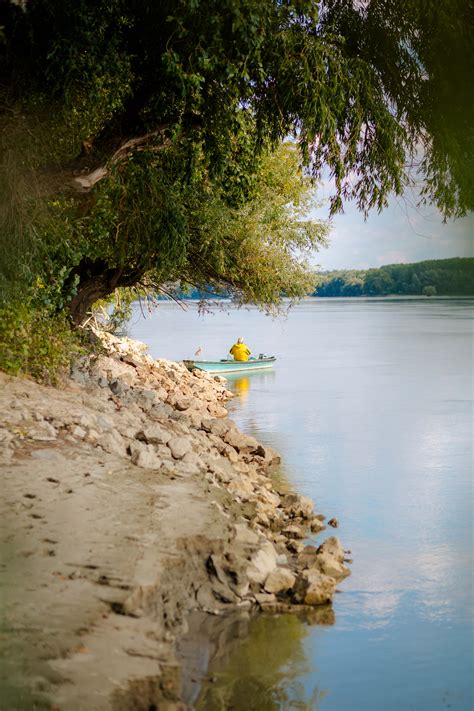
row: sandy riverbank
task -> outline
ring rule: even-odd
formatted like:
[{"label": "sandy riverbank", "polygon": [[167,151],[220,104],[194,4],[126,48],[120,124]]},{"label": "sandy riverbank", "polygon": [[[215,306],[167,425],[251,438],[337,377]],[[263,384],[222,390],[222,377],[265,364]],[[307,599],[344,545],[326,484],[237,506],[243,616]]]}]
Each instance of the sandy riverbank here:
[{"label": "sandy riverbank", "polygon": [[308,534],[324,531],[323,517],[314,514],[312,501],[295,494],[278,493],[270,475],[279,455],[237,429],[227,415],[224,403],[231,397],[224,380],[163,360],[154,361],[137,342],[105,335],[103,355],[78,361],[70,378],[57,390],[0,374],[0,453],[2,492],[0,525],[3,677],[0,681],[5,709],[27,708],[88,709],[185,709],[176,643],[186,629],[188,612],[198,610],[220,615],[230,609],[303,609],[330,603],[337,583],[349,574],[338,539],[330,537],[318,548],[303,544]]}]

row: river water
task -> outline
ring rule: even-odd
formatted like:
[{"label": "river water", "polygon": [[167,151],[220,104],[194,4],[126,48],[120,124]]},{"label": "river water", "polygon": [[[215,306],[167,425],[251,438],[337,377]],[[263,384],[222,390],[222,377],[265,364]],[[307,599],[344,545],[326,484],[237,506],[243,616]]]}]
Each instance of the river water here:
[{"label": "river water", "polygon": [[284,475],[298,491],[314,499],[318,511],[339,519],[338,535],[353,559],[352,576],[344,581],[334,603],[335,619],[319,625],[287,615],[255,618],[211,667],[212,683],[204,684],[196,706],[204,711],[302,709],[344,711],[473,710],[473,523],[472,519],[473,427],[473,299],[386,298],[382,299],[308,299],[277,321],[253,309],[231,309],[201,316],[194,302],[184,311],[174,304],[163,304],[145,321],[136,311],[129,334],[149,344],[152,355],[177,360],[191,357],[200,345],[203,359],[221,358],[240,335],[256,354],[262,352],[278,356],[273,372],[234,377],[229,385],[238,395],[230,404],[231,416],[241,428],[282,453]]}]

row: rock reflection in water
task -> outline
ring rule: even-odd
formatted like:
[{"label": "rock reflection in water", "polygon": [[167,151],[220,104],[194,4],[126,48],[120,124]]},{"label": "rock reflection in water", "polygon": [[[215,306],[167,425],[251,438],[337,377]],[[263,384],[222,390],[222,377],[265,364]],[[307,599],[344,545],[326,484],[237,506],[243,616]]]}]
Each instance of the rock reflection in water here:
[{"label": "rock reflection in water", "polygon": [[335,617],[331,606],[319,606],[303,615],[289,614],[268,614],[252,615],[241,613],[220,618],[200,617],[199,621],[191,624],[187,649],[181,650],[187,660],[185,676],[189,677],[183,690],[185,699],[199,711],[221,711],[235,709],[266,711],[301,709],[308,711],[316,709],[325,692],[319,689],[315,679],[313,689],[305,688],[298,679],[311,671],[310,663],[305,654],[304,641],[309,632],[309,624],[334,625]]},{"label": "rock reflection in water", "polygon": [[185,706],[179,701],[179,666],[165,666],[160,667],[160,674],[155,677],[145,677],[141,679],[133,679],[127,684],[126,688],[116,691],[111,698],[111,707],[116,711],[158,711],[158,709],[172,709],[176,711],[185,711]]}]

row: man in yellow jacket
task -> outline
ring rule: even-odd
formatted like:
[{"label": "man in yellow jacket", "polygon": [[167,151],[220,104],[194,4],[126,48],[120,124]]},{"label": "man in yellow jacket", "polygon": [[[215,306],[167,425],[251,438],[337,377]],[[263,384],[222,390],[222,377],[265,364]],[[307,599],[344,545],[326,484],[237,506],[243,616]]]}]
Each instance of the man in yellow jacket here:
[{"label": "man in yellow jacket", "polygon": [[241,337],[239,337],[236,342],[231,348],[229,352],[233,356],[235,361],[247,361],[251,353],[247,345],[246,345]]}]

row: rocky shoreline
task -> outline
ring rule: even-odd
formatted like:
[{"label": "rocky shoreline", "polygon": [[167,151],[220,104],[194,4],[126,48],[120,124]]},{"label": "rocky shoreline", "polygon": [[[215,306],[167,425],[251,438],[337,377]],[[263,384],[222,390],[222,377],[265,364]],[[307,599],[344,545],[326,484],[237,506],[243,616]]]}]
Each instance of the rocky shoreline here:
[{"label": "rocky shoreline", "polygon": [[7,660],[1,681],[12,708],[91,709],[190,709],[181,698],[180,666],[175,644],[186,629],[188,613],[195,609],[220,616],[229,610],[310,610],[331,603],[337,584],[350,573],[338,538],[331,536],[318,546],[305,545],[305,539],[324,531],[324,516],[314,513],[312,501],[298,494],[281,492],[270,476],[280,456],[250,436],[242,433],[228,417],[225,403],[232,397],[223,379],[198,371],[189,372],[180,364],[150,358],[143,344],[106,334],[96,334],[101,340],[101,355],[80,358],[61,388],[53,389],[0,374],[1,393],[0,452],[3,494],[0,529],[3,630]]}]

